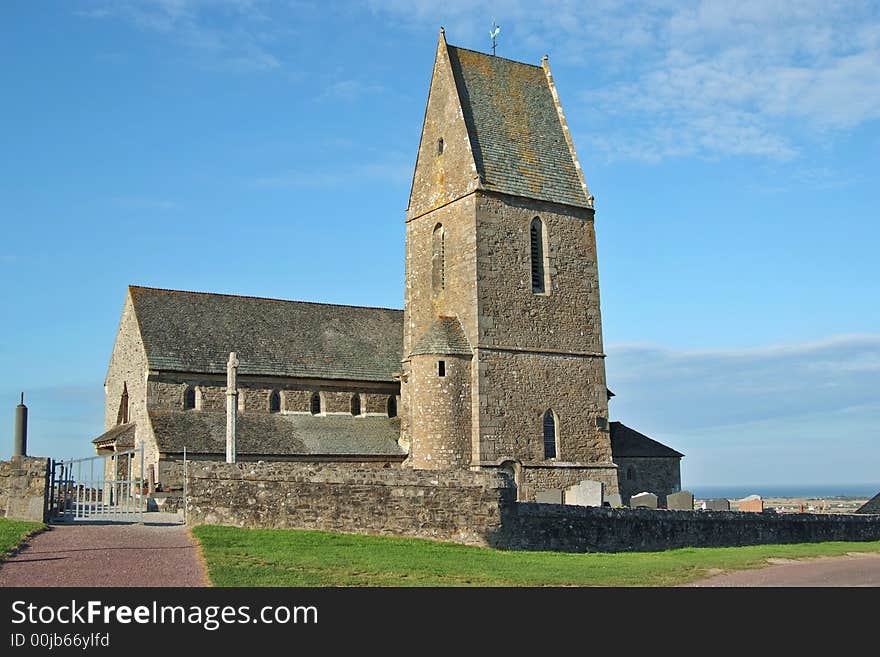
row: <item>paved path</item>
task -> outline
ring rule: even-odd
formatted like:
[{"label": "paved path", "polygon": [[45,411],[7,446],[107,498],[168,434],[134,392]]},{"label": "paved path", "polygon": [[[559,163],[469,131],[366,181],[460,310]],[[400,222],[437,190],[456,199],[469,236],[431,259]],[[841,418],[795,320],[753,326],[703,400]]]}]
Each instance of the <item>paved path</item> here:
[{"label": "paved path", "polygon": [[128,587],[209,586],[197,548],[184,525],[180,524],[179,515],[152,513],[145,516],[145,524],[117,524],[89,521],[54,526],[32,538],[23,549],[0,566],[0,587],[24,586]]},{"label": "paved path", "polygon": [[880,553],[854,553],[839,557],[826,557],[797,561],[782,559],[769,560],[773,565],[759,569],[738,571],[716,576],[689,584],[686,586],[713,587],[855,587],[880,586]]}]

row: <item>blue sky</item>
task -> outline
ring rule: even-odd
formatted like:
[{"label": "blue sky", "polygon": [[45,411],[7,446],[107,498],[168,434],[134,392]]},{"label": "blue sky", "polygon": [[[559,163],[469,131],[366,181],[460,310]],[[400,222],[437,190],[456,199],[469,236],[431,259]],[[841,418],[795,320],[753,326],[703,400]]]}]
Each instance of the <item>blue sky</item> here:
[{"label": "blue sky", "polygon": [[0,412],[8,412],[0,456],[10,453],[13,411],[19,390],[25,390],[31,412],[31,453],[59,456],[89,453],[89,439],[103,429],[103,381],[127,284],[402,308],[404,215],[440,24],[451,44],[486,51],[492,18],[501,25],[498,55],[535,63],[547,52],[585,174],[596,202],[602,304],[612,416],[683,451],[683,484],[880,482],[880,230],[876,199],[880,145],[880,6],[875,2],[407,2],[265,2],[241,0],[85,1],[75,2],[4,2],[0,8],[2,115],[0,126],[0,286],[5,319],[0,325]]}]

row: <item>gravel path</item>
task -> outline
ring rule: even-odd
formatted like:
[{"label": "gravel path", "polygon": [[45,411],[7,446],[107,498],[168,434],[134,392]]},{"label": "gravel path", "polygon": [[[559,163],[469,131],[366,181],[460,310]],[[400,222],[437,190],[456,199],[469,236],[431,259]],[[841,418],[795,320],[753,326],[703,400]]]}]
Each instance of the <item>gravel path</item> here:
[{"label": "gravel path", "polygon": [[193,540],[177,515],[152,513],[146,516],[144,524],[116,524],[92,521],[76,522],[64,525],[52,525],[50,529],[30,539],[23,549],[0,566],[0,587],[24,586],[127,587],[196,587],[209,585],[201,559]]},{"label": "gravel path", "polygon": [[880,553],[854,553],[840,557],[825,557],[799,561],[780,559],[769,560],[773,565],[760,569],[739,571],[723,574],[689,584],[686,586],[714,587],[857,587],[880,586]]}]

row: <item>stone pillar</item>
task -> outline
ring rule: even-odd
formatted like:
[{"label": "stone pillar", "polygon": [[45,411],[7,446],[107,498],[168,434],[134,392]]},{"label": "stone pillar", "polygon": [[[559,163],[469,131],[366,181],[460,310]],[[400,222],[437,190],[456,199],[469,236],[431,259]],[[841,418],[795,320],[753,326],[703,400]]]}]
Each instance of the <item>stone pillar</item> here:
[{"label": "stone pillar", "polygon": [[226,410],[227,416],[226,439],[226,463],[236,463],[236,443],[238,402],[237,379],[237,370],[239,363],[235,352],[230,352],[229,359],[227,365],[227,371]]},{"label": "stone pillar", "polygon": [[14,437],[13,456],[26,456],[27,450],[27,422],[28,410],[23,401],[24,394],[22,391],[20,404],[16,406],[15,414]]}]

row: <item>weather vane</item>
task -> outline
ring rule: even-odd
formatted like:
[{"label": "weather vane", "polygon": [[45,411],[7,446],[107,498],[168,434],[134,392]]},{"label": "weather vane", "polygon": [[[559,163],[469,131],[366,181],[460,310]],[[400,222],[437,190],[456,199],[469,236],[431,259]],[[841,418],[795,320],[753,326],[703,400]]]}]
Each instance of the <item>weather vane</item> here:
[{"label": "weather vane", "polygon": [[494,18],[493,21],[492,28],[489,34],[492,41],[492,53],[494,57],[496,53],[496,45],[497,47],[496,38],[500,30],[500,26],[496,25]]}]

